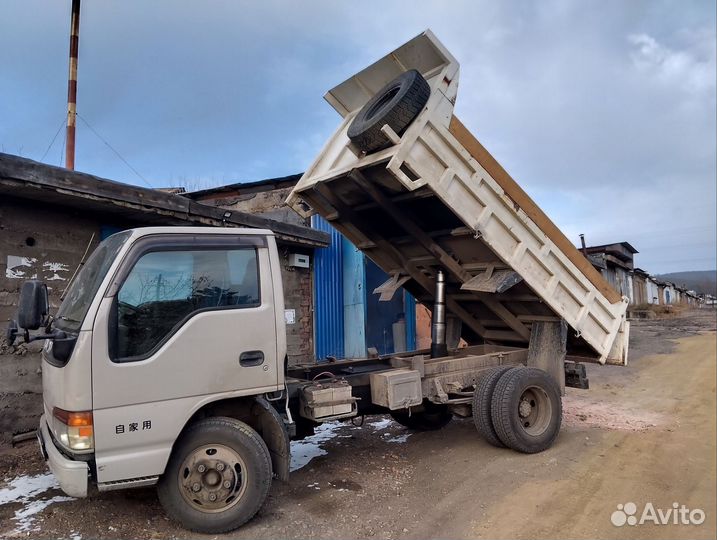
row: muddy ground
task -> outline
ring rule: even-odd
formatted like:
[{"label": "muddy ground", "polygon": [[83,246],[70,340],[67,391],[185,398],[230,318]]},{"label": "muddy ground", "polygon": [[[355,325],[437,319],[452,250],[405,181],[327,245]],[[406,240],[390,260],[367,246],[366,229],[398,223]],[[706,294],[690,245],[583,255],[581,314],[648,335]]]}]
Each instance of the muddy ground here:
[{"label": "muddy ground", "polygon": [[[534,456],[492,447],[478,438],[471,420],[455,420],[441,432],[411,433],[382,417],[368,418],[363,429],[346,424],[330,425],[314,439],[296,448],[306,464],[294,472],[288,485],[275,482],[263,510],[248,524],[226,538],[597,538],[715,538],[716,494],[715,364],[716,360],[715,311],[702,310],[671,319],[633,322],[629,367],[589,366],[590,391],[568,389],[564,402],[565,416],[561,433],[552,449]],[[167,520],[152,489],[109,493],[82,500],[67,500],[47,475],[34,443],[0,452],[0,536],[51,538],[182,538],[197,537]],[[705,512],[702,525],[612,525],[611,515],[628,502],[634,502],[638,520],[648,502],[665,513],[674,503]]]}]

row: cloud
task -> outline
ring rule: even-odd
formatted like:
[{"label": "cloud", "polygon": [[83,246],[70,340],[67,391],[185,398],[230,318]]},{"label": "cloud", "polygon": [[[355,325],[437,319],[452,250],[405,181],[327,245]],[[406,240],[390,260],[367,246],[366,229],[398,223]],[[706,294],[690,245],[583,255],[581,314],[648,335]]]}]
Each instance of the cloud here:
[{"label": "cloud", "polygon": [[[253,180],[294,173],[311,163],[341,119],[321,98],[327,90],[430,26],[462,64],[456,114],[575,242],[580,231],[593,241],[634,240],[641,257],[665,260],[653,237],[641,236],[672,223],[695,228],[696,241],[712,241],[715,219],[715,115],[715,5],[708,2],[672,3],[637,0],[629,2],[546,0],[542,2],[470,0],[410,2],[401,0],[342,3],[325,0],[247,2],[223,0],[198,4],[184,0],[130,1],[82,5],[78,101],[80,112],[135,168],[157,185],[169,185],[174,178],[206,184]],[[65,112],[68,1],[27,0],[5,6],[5,19],[15,21],[0,32],[0,46],[5,52],[0,103],[4,105],[0,144],[10,152],[22,146],[25,156],[40,158]],[[80,124],[78,131],[78,167],[101,176],[140,183],[104,144]],[[673,257],[673,263],[692,269],[695,258],[712,257],[699,268],[714,268],[714,247],[702,245]],[[62,140],[60,136],[46,159],[58,162]]]},{"label": "cloud", "polygon": [[[695,50],[673,50],[661,44],[654,38],[644,33],[628,35],[628,39],[635,47],[630,56],[636,67],[664,84],[677,86],[690,94],[700,94],[715,91],[715,73],[716,69],[714,49],[709,47],[698,47],[704,49],[707,55],[700,59]],[[708,39],[708,34],[704,33],[703,39]]]}]

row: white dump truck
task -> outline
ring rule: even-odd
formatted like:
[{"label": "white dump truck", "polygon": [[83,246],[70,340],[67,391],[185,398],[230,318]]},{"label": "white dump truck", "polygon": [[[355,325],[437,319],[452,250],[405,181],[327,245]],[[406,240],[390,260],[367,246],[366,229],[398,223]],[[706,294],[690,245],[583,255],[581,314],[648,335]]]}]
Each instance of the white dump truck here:
[{"label": "white dump truck", "polygon": [[455,416],[473,417],[478,432],[491,444],[527,453],[543,451],[557,439],[562,417],[561,396],[566,386],[588,388],[584,362],[625,364],[627,356],[626,302],[603,279],[452,113],[458,86],[459,64],[430,32],[425,32],[328,92],[326,98],[342,117],[341,124],[292,192],[287,203],[305,217],[318,212],[389,274],[390,279],[375,291],[387,300],[402,286],[433,310],[431,349],[355,360],[288,366],[280,262],[273,233],[268,230],[184,227],[144,228],[120,232],[103,241],[80,270],[57,313],[48,316],[47,287],[36,280],[24,283],[17,322],[9,326],[8,339],[46,340],[43,350],[44,413],[39,429],[40,447],[63,490],[71,496],[155,484],[166,513],[191,530],[208,533],[228,532],[249,520],[264,503],[273,477],[288,480],[291,439],[305,437],[320,423],[386,413],[411,430],[439,430]]}]

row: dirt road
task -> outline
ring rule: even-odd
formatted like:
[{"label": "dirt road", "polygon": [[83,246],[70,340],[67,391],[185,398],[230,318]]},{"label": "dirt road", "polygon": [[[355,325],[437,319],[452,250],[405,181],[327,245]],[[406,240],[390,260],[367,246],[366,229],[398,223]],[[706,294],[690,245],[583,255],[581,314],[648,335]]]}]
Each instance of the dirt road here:
[{"label": "dirt road", "polygon": [[[717,353],[715,312],[701,311],[676,319],[640,322],[633,325],[630,367],[590,367],[590,391],[567,390],[563,428],[555,446],[543,453],[530,456],[492,447],[478,438],[471,420],[455,420],[441,432],[409,434],[404,428],[381,417],[366,420],[369,430],[342,424],[328,426],[312,441],[296,446],[297,467],[288,486],[275,482],[267,503],[256,518],[228,538],[547,538],[716,538],[715,362]],[[45,472],[33,444],[0,454],[0,536],[96,538],[181,538],[194,536],[166,520],[152,489],[110,493],[83,500],[65,500]],[[664,514],[675,504],[704,511],[704,523],[697,525],[669,524],[612,525],[611,514],[632,501],[638,521],[648,503]]]}]

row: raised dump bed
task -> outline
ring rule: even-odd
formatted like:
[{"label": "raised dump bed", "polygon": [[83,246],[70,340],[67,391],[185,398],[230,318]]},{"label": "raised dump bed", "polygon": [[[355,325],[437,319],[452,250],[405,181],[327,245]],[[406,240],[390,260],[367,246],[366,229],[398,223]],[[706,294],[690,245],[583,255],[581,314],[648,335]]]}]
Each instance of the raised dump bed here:
[{"label": "raised dump bed", "polygon": [[[303,216],[319,213],[393,278],[377,290],[387,298],[402,285],[426,305],[432,305],[438,269],[446,272],[446,309],[461,322],[461,334],[470,344],[487,343],[520,346],[529,342],[533,324],[564,319],[573,330],[568,337],[568,355],[594,361],[624,364],[627,360],[628,323],[624,320],[628,301],[617,293],[453,114],[459,80],[459,63],[428,30],[326,93],[326,99],[344,119],[287,199],[287,203]],[[388,145],[366,153],[350,140],[346,132],[363,106],[388,83],[409,70],[417,70],[430,85],[430,96],[425,106],[400,136],[385,124],[381,131]]]}]

